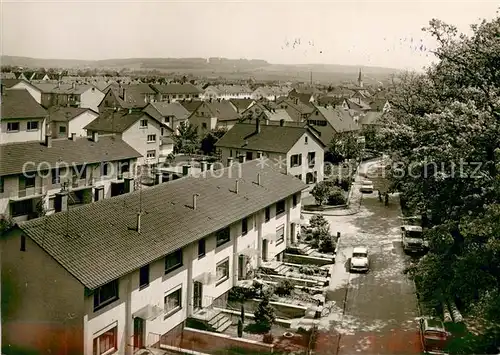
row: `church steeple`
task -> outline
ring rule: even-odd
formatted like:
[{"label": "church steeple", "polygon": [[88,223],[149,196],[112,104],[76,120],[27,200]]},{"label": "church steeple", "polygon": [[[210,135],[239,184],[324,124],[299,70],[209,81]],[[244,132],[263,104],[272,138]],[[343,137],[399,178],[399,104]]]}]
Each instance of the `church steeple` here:
[{"label": "church steeple", "polygon": [[361,69],[359,69],[358,82],[358,87],[362,87],[361,88],[363,87],[362,74]]}]

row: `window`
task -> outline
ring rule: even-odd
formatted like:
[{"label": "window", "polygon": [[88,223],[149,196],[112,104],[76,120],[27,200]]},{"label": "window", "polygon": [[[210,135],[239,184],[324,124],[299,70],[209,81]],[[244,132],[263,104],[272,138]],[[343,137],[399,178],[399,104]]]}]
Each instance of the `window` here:
[{"label": "window", "polygon": [[78,166],[73,168],[73,175],[74,179],[86,179],[86,166]]},{"label": "window", "polygon": [[94,295],[94,311],[95,311],[113,302],[118,299],[118,279],[113,281],[107,284],[102,286],[95,290]]},{"label": "window", "polygon": [[143,119],[141,120],[140,121],[140,128],[147,128],[148,126],[148,121],[147,119]]},{"label": "window", "polygon": [[231,149],[230,152],[229,156],[232,157],[233,157],[233,152]]},{"label": "window", "polygon": [[34,188],[35,186],[35,177],[24,177],[25,188]]},{"label": "window", "polygon": [[291,167],[301,166],[301,154],[295,154],[290,157],[290,163]]},{"label": "window", "polygon": [[207,125],[204,121],[202,124],[202,128],[205,129],[207,129]]},{"label": "window", "polygon": [[205,256],[206,254],[206,240],[204,239],[200,239],[198,242],[198,258],[201,258]]},{"label": "window", "polygon": [[155,158],[156,154],[156,151],[154,150],[150,150],[148,151],[147,152],[147,158]]},{"label": "window", "polygon": [[139,273],[139,285],[140,289],[147,287],[149,284],[149,264],[140,268]]},{"label": "window", "polygon": [[66,132],[66,126],[59,126],[59,133],[61,134],[65,134]]},{"label": "window", "polygon": [[20,251],[26,251],[26,237],[25,235],[21,235],[20,242]]},{"label": "window", "polygon": [[309,167],[314,167],[315,163],[315,152],[309,152],[308,155],[308,163]]},{"label": "window", "polygon": [[276,233],[276,245],[281,244],[283,241],[284,243],[284,225],[281,225],[281,226],[277,228]]},{"label": "window", "polygon": [[246,160],[252,160],[253,158],[253,153],[251,151],[247,151],[246,154]]},{"label": "window", "polygon": [[51,210],[55,210],[55,196],[51,196],[52,197],[49,197],[48,208],[49,212]]},{"label": "window", "polygon": [[306,135],[304,142],[306,144],[308,144],[308,138]]},{"label": "window", "polygon": [[164,119],[164,123],[168,123],[166,124],[170,123],[170,117],[165,117]]},{"label": "window", "polygon": [[27,123],[27,129],[28,131],[33,130],[38,130],[38,123],[40,122],[36,121],[30,121],[28,122]]},{"label": "window", "polygon": [[270,219],[270,208],[269,206],[265,208],[265,222],[268,222]]},{"label": "window", "polygon": [[293,207],[296,207],[297,205],[297,199],[298,201],[297,196],[295,193],[292,198],[293,200]]},{"label": "window", "polygon": [[156,136],[155,134],[151,134],[147,136],[147,142],[150,143],[156,142]]},{"label": "window", "polygon": [[130,170],[130,164],[128,160],[124,160],[119,163],[120,165],[120,172],[121,174],[128,173]]},{"label": "window", "polygon": [[225,228],[216,232],[216,246],[218,247],[226,243],[230,240],[230,228],[228,227]]},{"label": "window", "polygon": [[180,288],[168,294],[164,297],[164,309],[166,314],[165,317],[166,318],[170,316],[174,313],[182,308],[182,288]]},{"label": "window", "polygon": [[165,257],[165,274],[166,274],[182,266],[182,249],[178,249],[178,250],[170,254]]},{"label": "window", "polygon": [[217,285],[225,281],[229,278],[229,258],[226,258],[224,261],[220,262],[216,265],[216,279],[217,277],[216,285]]},{"label": "window", "polygon": [[278,215],[285,212],[285,200],[281,200],[276,203],[276,215]]},{"label": "window", "polygon": [[4,191],[4,181],[2,176],[0,176],[0,193],[3,193]]},{"label": "window", "polygon": [[242,221],[242,235],[246,235],[248,232],[248,219],[246,218],[245,217]]},{"label": "window", "polygon": [[59,184],[60,182],[60,173],[58,168],[51,170],[51,178],[52,184]]},{"label": "window", "polygon": [[93,355],[100,355],[117,351],[117,326],[116,326],[97,337],[93,339]]},{"label": "window", "polygon": [[15,132],[19,131],[20,123],[18,122],[8,122],[7,125],[7,132]]},{"label": "window", "polygon": [[105,162],[101,164],[102,171],[102,175],[104,176],[107,176],[109,173],[109,163]]},{"label": "window", "polygon": [[296,175],[294,176],[300,180],[302,180],[302,174],[298,174],[300,175]]}]

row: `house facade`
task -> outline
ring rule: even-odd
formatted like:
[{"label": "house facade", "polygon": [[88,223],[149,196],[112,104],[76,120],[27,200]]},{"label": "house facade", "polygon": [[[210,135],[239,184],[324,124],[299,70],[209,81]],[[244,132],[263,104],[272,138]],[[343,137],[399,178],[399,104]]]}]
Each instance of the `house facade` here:
[{"label": "house facade", "polygon": [[41,141],[45,135],[48,116],[47,112],[42,106],[37,103],[30,93],[26,90],[17,89],[15,90],[6,90],[2,93],[1,102],[0,139],[1,144],[34,141]]},{"label": "house facade", "polygon": [[324,150],[325,146],[308,128],[276,125],[264,125],[257,119],[255,124],[239,123],[227,132],[215,145],[223,163],[229,165],[236,161],[245,161],[264,158],[266,163],[279,168],[282,172],[293,176],[308,184],[322,181],[324,176],[323,170],[324,166]]},{"label": "house facade", "polygon": [[175,102],[181,100],[186,100],[199,99],[202,94],[201,90],[195,86],[189,83],[174,83],[165,85],[157,84],[152,84],[151,87],[156,93],[156,101],[164,101]]},{"label": "house facade", "polygon": [[117,134],[129,145],[135,150],[142,156],[138,159],[138,165],[143,165],[154,166],[166,158],[160,156],[162,140],[162,127],[167,127],[146,112],[126,110],[119,111],[103,112],[100,116],[85,127],[88,136],[90,136],[95,132],[102,134]]},{"label": "house facade", "polygon": [[57,82],[59,83],[36,83],[35,86],[42,91],[41,98],[41,104],[46,108],[54,106],[65,106],[85,108],[89,108],[97,112],[98,112],[98,107],[105,95],[105,94],[92,85],[84,84],[78,84],[74,82],[67,84]]},{"label": "house facade", "polygon": [[243,85],[215,85],[217,86],[209,85],[204,91],[203,95],[203,99],[208,100],[213,99],[211,100],[221,99],[219,100],[241,99],[245,98],[251,100],[253,91],[247,86]]},{"label": "house facade", "polygon": [[[60,352],[65,349],[70,353],[90,355],[111,353],[132,354],[137,349],[151,346],[192,317],[218,301],[224,300],[227,292],[241,280],[251,278],[252,270],[266,260],[280,260],[286,247],[295,237],[300,216],[300,197],[304,184],[269,167],[261,169],[252,161],[239,166],[235,165],[203,179],[188,177],[122,196],[119,204],[106,200],[71,211],[57,214],[16,226],[2,240],[2,290],[9,282],[9,289],[2,295],[7,298],[17,294],[16,303],[2,302],[3,352],[7,355],[16,353],[8,349]],[[114,257],[105,262],[99,262],[104,245],[116,245]],[[198,228],[185,228],[195,222],[200,223],[209,210],[214,219]],[[65,225],[65,238],[58,238],[54,228],[61,224]],[[78,243],[81,230],[85,230],[86,243]],[[63,224],[63,222],[78,215],[78,223]],[[72,253],[72,261],[58,257]],[[144,214],[137,214],[139,200]],[[232,215],[228,216],[226,208],[232,208]],[[158,229],[158,223],[167,221],[163,226]]]},{"label": "house facade", "polygon": [[124,142],[113,137],[99,137],[95,134],[92,139],[82,138],[71,140],[66,138],[54,140],[48,135],[44,143],[38,141],[12,144],[0,145],[0,151],[2,163],[0,169],[0,214],[15,221],[22,221],[37,217],[43,213],[51,214],[58,210],[57,194],[63,188],[70,190],[68,205],[79,205],[122,194],[125,190],[125,177],[133,177],[133,167],[140,154]]},{"label": "house facade", "polygon": [[52,138],[72,138],[74,134],[77,137],[86,137],[87,133],[85,127],[99,116],[99,114],[91,109],[85,108],[64,107],[54,106],[48,109],[49,115],[49,125]]},{"label": "house facade", "polygon": [[196,108],[196,109],[189,117],[189,123],[198,129],[198,131],[202,134],[206,133],[216,128],[221,128],[230,129],[240,120],[240,115],[236,110],[233,104],[227,100],[210,100],[204,102]]}]

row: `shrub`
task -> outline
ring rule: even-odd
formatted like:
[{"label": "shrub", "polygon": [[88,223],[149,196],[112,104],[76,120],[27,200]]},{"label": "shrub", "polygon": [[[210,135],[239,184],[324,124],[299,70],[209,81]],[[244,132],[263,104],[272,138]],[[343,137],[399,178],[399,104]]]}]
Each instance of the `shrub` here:
[{"label": "shrub", "polygon": [[335,251],[335,246],[336,246],[331,235],[330,235],[323,237],[319,242],[319,251],[325,253],[330,253]]},{"label": "shrub", "polygon": [[266,297],[260,302],[257,309],[254,313],[255,324],[258,329],[264,333],[269,332],[270,329],[276,318],[274,309],[269,303],[269,299]]},{"label": "shrub", "polygon": [[228,300],[230,301],[243,302],[247,299],[255,298],[256,294],[256,292],[254,288],[250,288],[238,286],[233,286],[229,291],[228,296]]},{"label": "shrub", "polygon": [[313,267],[309,266],[302,266],[299,268],[299,272],[304,274],[307,275],[314,275],[315,273],[315,271]]},{"label": "shrub", "polygon": [[348,177],[344,177],[340,178],[336,178],[333,182],[334,186],[338,187],[343,190],[346,191],[348,191],[351,183],[351,179]]},{"label": "shrub", "polygon": [[311,191],[310,194],[315,198],[316,204],[320,206],[324,204],[327,200],[330,193],[330,186],[327,181],[322,181],[318,183],[317,183]]},{"label": "shrub", "polygon": [[312,228],[316,228],[327,227],[329,224],[325,217],[321,215],[315,215],[311,217],[309,223]]},{"label": "shrub", "polygon": [[280,280],[275,290],[275,293],[280,296],[286,296],[291,295],[292,292],[294,288],[293,284],[288,280],[286,279],[282,280]]},{"label": "shrub", "polygon": [[327,200],[329,205],[341,205],[346,203],[346,199],[343,192],[342,191],[339,187],[333,187],[330,191],[330,193]]}]

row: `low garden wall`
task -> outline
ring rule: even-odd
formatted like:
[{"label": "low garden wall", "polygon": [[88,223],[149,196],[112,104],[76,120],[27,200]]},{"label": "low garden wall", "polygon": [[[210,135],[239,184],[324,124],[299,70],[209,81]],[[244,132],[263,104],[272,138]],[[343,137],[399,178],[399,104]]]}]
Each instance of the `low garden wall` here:
[{"label": "low garden wall", "polygon": [[323,283],[320,282],[316,280],[310,279],[308,279],[294,278],[281,275],[266,275],[265,279],[269,279],[271,281],[278,282],[284,280],[289,280],[292,285],[297,286],[303,286],[312,287],[323,286]]},{"label": "low garden wall", "polygon": [[309,264],[313,265],[322,266],[334,263],[335,261],[335,257],[330,258],[332,259],[314,257],[302,255],[291,254],[285,253],[284,256],[284,261],[287,262],[298,264]]},{"label": "low garden wall", "polygon": [[[269,303],[275,310],[275,314],[277,318],[290,319],[304,317],[306,313],[307,308],[305,307],[293,305],[270,301]],[[257,299],[249,299],[245,300],[244,307],[246,313],[252,313],[252,314],[256,311],[261,300]],[[231,309],[237,310],[241,308],[241,303],[236,301],[229,301],[227,306]]]},{"label": "low garden wall", "polygon": [[274,346],[271,344],[267,344],[251,340],[238,338],[234,338],[228,335],[204,331],[185,327],[183,333],[182,342],[183,348],[205,353],[211,353],[218,352],[222,350],[239,349],[245,350],[255,354],[264,353],[272,353]]}]

